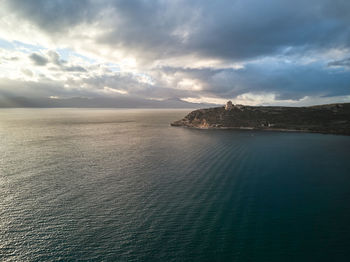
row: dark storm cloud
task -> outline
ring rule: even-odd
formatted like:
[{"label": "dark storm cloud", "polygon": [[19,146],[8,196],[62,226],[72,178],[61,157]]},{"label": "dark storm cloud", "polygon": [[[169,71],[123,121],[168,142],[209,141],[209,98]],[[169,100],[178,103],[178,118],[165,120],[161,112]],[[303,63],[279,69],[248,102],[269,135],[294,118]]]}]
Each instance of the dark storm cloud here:
[{"label": "dark storm cloud", "polygon": [[32,53],[29,57],[35,65],[42,66],[46,65],[49,61],[45,56],[35,53]]},{"label": "dark storm cloud", "polygon": [[237,1],[178,1],[173,4],[169,1],[163,2],[153,1],[151,5],[143,1],[115,1],[115,9],[118,16],[122,18],[117,27],[100,40],[107,44],[115,43],[148,54],[152,52],[153,57],[160,58],[190,54],[197,54],[202,57],[219,58],[226,60],[239,60],[283,53],[301,53],[316,49],[349,47],[350,37],[349,18],[344,15],[344,9],[350,10],[349,4],[343,1],[310,0],[307,4],[301,0],[292,1],[270,0],[266,1],[250,0],[241,0]]},{"label": "dark storm cloud", "polygon": [[[211,56],[219,56],[225,58],[241,59],[295,52],[302,53],[310,50],[349,46],[349,38],[350,34],[348,17],[342,16],[338,16],[338,8],[333,8],[339,4],[339,9],[346,8],[350,10],[349,4],[344,5],[339,1],[311,0],[307,2],[298,0],[294,1],[287,1],[273,0],[263,1],[251,0],[245,1],[241,1],[219,1],[219,4],[212,1],[205,6],[203,13],[203,19],[204,23],[195,35],[191,46],[206,55]],[[333,7],[330,12],[329,6]]]},{"label": "dark storm cloud", "polygon": [[34,23],[44,30],[52,34],[68,30],[71,27],[84,22],[88,22],[92,20],[98,10],[96,9],[97,5],[93,5],[90,0],[69,1],[65,0],[28,0],[24,1],[20,0],[10,0],[6,2],[7,6],[15,13],[24,18]]},{"label": "dark storm cloud", "polygon": [[199,1],[127,1],[123,0],[107,1],[94,1],[30,0],[26,1],[12,0],[7,3],[16,12],[26,19],[31,21],[44,30],[53,33],[67,30],[79,24],[84,23],[102,22],[109,28],[109,32],[99,38],[95,41],[116,47],[124,47],[134,52],[140,52],[147,56],[155,58],[162,58],[194,53],[206,57],[213,57],[225,59],[243,59],[286,52],[305,52],[309,50],[328,48],[339,48],[350,47],[350,35],[349,18],[350,6],[349,1],[337,0],[317,0],[301,1],[273,0]]}]

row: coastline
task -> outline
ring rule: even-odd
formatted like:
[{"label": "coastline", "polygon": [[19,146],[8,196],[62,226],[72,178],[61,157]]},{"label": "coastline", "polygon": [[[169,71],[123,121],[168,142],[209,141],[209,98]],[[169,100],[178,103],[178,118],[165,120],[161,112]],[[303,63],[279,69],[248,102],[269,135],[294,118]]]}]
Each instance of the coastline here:
[{"label": "coastline", "polygon": [[179,125],[174,125],[170,124],[170,126],[175,127],[179,127],[192,129],[207,130],[233,130],[254,131],[270,132],[269,131],[275,132],[304,133],[312,133],[328,135],[333,135],[350,136],[350,135],[341,133],[336,133],[317,131],[308,130],[288,129],[279,128],[273,129],[262,128],[248,127],[201,127],[197,126]]},{"label": "coastline", "polygon": [[170,126],[176,126],[200,129],[233,130],[253,130],[262,131],[312,133],[329,134],[350,136],[350,103],[323,105],[308,107],[274,107],[234,105],[228,102],[227,107],[219,107],[195,110],[187,114],[183,119],[172,122]]}]

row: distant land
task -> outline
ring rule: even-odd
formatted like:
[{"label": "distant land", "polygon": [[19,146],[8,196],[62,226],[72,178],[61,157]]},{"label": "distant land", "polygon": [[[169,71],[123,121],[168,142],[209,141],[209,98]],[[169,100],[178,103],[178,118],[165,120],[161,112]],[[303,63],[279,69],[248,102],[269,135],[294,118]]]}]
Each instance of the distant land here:
[{"label": "distant land", "polygon": [[190,103],[177,98],[173,98],[162,100],[157,100],[129,97],[96,97],[92,98],[82,97],[60,98],[50,98],[46,97],[32,98],[23,97],[5,96],[0,96],[0,108],[14,108],[18,107],[23,108],[90,108],[200,108],[217,106],[217,104],[201,103]]},{"label": "distant land", "polygon": [[310,132],[334,134],[350,135],[350,103],[320,105],[305,107],[260,106],[233,105],[229,100],[225,107],[219,107],[195,110],[190,113],[181,120],[171,123],[172,126],[180,126],[207,129],[242,129],[261,130],[284,131],[291,131]]}]

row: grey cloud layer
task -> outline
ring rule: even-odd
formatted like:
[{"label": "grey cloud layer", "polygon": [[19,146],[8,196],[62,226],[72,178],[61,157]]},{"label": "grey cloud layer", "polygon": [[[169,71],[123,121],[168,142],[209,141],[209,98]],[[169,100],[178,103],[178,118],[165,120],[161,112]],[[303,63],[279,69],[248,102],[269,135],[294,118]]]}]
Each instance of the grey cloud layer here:
[{"label": "grey cloud layer", "polygon": [[[92,40],[96,46],[106,46],[116,50],[120,49],[146,64],[171,59],[181,60],[184,56],[191,56],[199,60],[218,59],[226,64],[238,62],[244,64],[244,68],[238,70],[226,67],[208,67],[191,69],[191,64],[182,63],[178,66],[168,66],[147,68],[147,73],[154,79],[155,85],[152,86],[135,81],[134,76],[117,74],[88,78],[82,82],[97,86],[109,85],[113,88],[123,88],[133,95],[153,98],[214,96],[223,98],[236,96],[249,92],[273,92],[281,99],[299,99],[305,96],[329,96],[350,95],[349,53],[350,47],[350,1],[344,0],[269,0],[265,1],[255,0],[216,1],[202,0],[187,1],[183,0],[171,1],[132,1],[122,0],[110,1],[84,0],[80,1],[44,0],[7,0],[5,6],[19,17],[33,24],[45,33],[54,37],[65,37],[74,27],[82,24],[93,25],[101,28],[101,34]],[[90,72],[87,68],[77,65],[68,66],[53,52],[47,57],[34,53],[29,56],[36,65],[43,66],[54,62],[62,71],[73,72]],[[175,87],[184,78],[196,79],[201,85],[201,90],[182,90]],[[323,55],[336,49],[345,56],[338,59]],[[173,76],[174,80],[170,85],[163,78]],[[317,61],[303,63],[298,61],[306,58]],[[281,62],[271,62],[266,57],[271,57]]]},{"label": "grey cloud layer", "polygon": [[201,79],[204,83],[204,89],[202,92],[209,96],[214,94],[221,98],[230,97],[235,97],[248,91],[254,93],[261,93],[268,92],[277,94],[277,98],[282,100],[287,99],[298,100],[305,96],[311,96],[315,95],[323,97],[327,97],[347,95],[350,93],[350,75],[348,71],[338,70],[328,71],[316,64],[312,65],[303,66],[292,64],[281,63],[277,64],[270,64],[267,69],[254,65],[250,65],[243,69],[236,70],[232,69],[196,69],[168,68],[164,71],[171,75],[180,72],[190,78]]},{"label": "grey cloud layer", "polygon": [[347,67],[350,68],[350,58],[345,58],[347,59],[336,60],[338,61],[333,61],[328,63],[328,66],[332,67],[333,66]]},{"label": "grey cloud layer", "polygon": [[5,1],[7,7],[9,7],[11,11],[17,14],[21,17],[33,22],[42,29],[52,34],[65,31],[71,27],[80,24],[80,23],[92,21],[95,17],[97,5],[91,3],[93,2],[88,0],[68,1],[54,0],[50,1],[42,0],[30,0],[24,1],[18,0]]},{"label": "grey cloud layer", "polygon": [[36,24],[39,28],[52,34],[66,31],[82,23],[102,23],[101,26],[108,26],[109,31],[95,41],[113,46],[127,48],[134,52],[142,52],[155,58],[181,55],[185,53],[196,53],[202,56],[217,57],[224,59],[242,59],[279,53],[290,47],[289,52],[298,52],[316,48],[344,48],[350,46],[350,19],[348,15],[350,11],[350,2],[345,0],[312,0],[306,1],[269,0],[265,1],[251,0],[221,1],[93,1],[30,0],[26,1],[12,0],[7,2],[11,9],[22,17]]}]

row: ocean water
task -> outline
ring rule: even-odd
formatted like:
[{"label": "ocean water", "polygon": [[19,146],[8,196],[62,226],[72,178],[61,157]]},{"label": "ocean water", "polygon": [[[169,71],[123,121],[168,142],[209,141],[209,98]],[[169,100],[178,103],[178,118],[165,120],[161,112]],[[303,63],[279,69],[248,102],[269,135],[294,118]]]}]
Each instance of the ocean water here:
[{"label": "ocean water", "polygon": [[183,117],[189,110],[57,109],[0,109],[0,261],[270,261],[350,261],[350,137],[316,134],[219,130],[200,130],[172,127],[168,123]]}]

